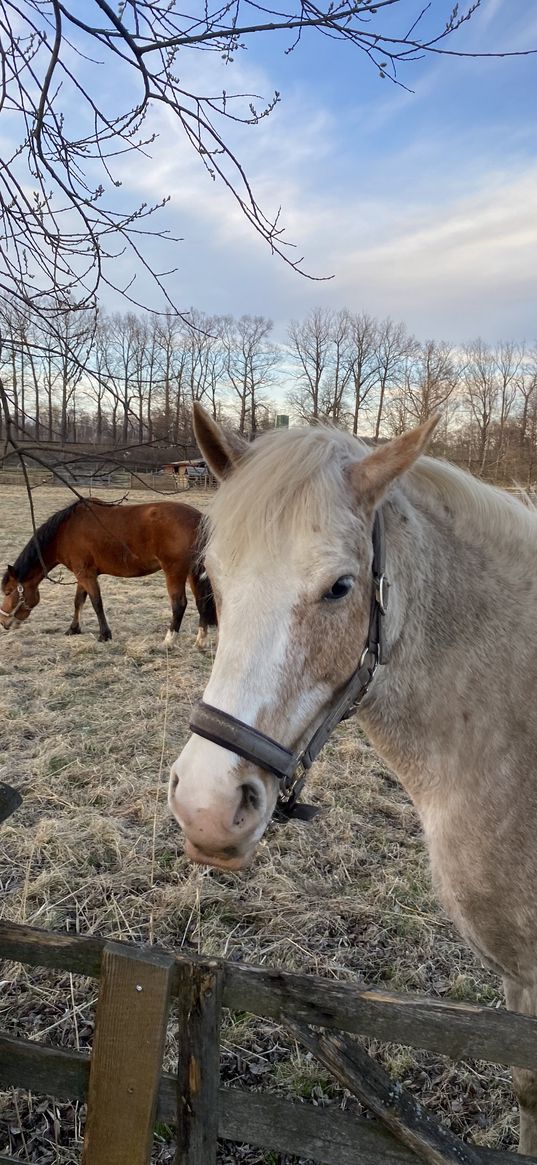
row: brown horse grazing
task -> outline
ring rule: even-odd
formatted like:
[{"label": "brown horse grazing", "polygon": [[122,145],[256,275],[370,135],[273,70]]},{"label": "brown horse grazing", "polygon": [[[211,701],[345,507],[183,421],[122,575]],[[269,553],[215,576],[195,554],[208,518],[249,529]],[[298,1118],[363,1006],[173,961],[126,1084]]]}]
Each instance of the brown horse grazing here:
[{"label": "brown horse grazing", "polygon": [[[503,979],[509,1009],[537,1016],[537,514],[510,496],[441,461],[423,457],[436,418],[371,451],[346,433],[324,427],[277,429],[242,449],[197,406],[194,425],[199,449],[222,483],[213,503],[204,554],[219,610],[219,643],[203,703],[193,709],[190,738],[171,772],[169,805],[187,837],[187,852],[194,860],[229,869],[241,868],[251,859],[284,789],[289,813],[300,786],[294,783],[342,716],[358,706],[358,719],[375,748],[400,778],[421,818],[437,891],[462,936]],[[537,1156],[537,1072],[517,1068],[513,1075],[521,1112],[520,1151]]]},{"label": "brown horse grazing", "polygon": [[81,499],[55,513],[40,527],[21,552],[13,566],[8,566],[2,580],[3,605],[0,609],[0,621],[5,630],[21,624],[40,600],[39,583],[57,564],[64,564],[77,578],[73,618],[66,635],[80,634],[80,612],[89,594],[99,622],[99,641],[111,640],[111,633],[104,611],[98,579],[101,574],[123,577],[142,577],[163,569],[172,608],[172,619],[165,643],[171,644],[179,631],[187,603],[185,589],[187,578],[194,595],[200,618],[196,647],[204,648],[208,626],[216,625],[216,613],[210,584],[199,558],[199,537],[203,514],[189,505],[173,502],[163,502],[122,506],[93,499]]}]

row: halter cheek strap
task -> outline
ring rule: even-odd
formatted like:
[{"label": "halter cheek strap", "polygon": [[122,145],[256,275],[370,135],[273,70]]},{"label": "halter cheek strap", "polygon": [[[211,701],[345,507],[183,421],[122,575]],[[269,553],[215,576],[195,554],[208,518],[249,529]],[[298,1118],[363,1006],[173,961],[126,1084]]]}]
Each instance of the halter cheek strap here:
[{"label": "halter cheek strap", "polygon": [[19,596],[19,600],[15,606],[11,611],[7,612],[2,608],[0,608],[0,616],[11,619],[15,618],[17,612],[21,607],[29,610],[31,609],[24,599],[24,587],[20,582],[17,586],[17,592]]},{"label": "halter cheek strap", "polygon": [[[373,582],[368,637],[357,668],[341,692],[334,697],[321,723],[302,750],[293,752],[258,730],[227,713],[201,700],[194,706],[190,720],[190,727],[192,732],[242,757],[275,776],[280,782],[280,791],[275,814],[276,820],[285,820],[293,817],[308,820],[320,811],[312,806],[297,803],[307,772],[340,721],[355,713],[368,691],[379,665],[387,662],[383,620],[387,610],[389,585],[385,575],[385,546],[383,517],[380,511],[375,516],[372,538],[373,544],[373,559],[372,570]],[[297,777],[297,770],[301,767],[304,772]]]}]

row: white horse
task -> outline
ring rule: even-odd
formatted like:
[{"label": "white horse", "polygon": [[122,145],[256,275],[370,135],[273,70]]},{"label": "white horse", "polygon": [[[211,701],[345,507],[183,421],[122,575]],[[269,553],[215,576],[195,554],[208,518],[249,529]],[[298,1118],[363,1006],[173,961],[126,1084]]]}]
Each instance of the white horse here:
[{"label": "white horse", "polygon": [[[372,451],[341,431],[323,427],[274,431],[245,449],[196,408],[196,436],[203,455],[221,483],[211,514],[205,560],[219,609],[219,643],[208,687],[193,721],[194,733],[171,770],[170,807],[187,837],[186,853],[196,861],[237,870],[248,862],[271,819],[282,784],[289,789],[301,750],[321,725],[321,738],[357,698],[359,720],[378,752],[396,772],[416,806],[422,822],[438,894],[464,938],[503,978],[510,1009],[537,1015],[537,701],[537,514],[507,495],[442,462],[422,457],[437,418]],[[521,1152],[537,1155],[537,1078],[531,1071],[513,1073],[521,1107]],[[385,550],[389,602],[382,559]]]}]

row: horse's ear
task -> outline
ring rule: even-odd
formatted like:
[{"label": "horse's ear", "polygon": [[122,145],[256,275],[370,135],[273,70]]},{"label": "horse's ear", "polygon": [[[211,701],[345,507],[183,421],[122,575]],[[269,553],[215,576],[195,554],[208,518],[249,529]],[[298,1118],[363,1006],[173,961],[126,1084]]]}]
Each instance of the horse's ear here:
[{"label": "horse's ear", "polygon": [[10,580],[18,581],[13,566],[8,565],[2,579],[1,585],[4,589]]},{"label": "horse's ear", "polygon": [[222,479],[231,471],[248,448],[248,443],[236,435],[223,430],[209,415],[199,402],[195,402],[193,406],[193,425],[195,438],[201,452],[215,477]]},{"label": "horse's ear", "polygon": [[417,428],[405,433],[381,446],[352,467],[351,474],[353,486],[361,500],[368,501],[375,505],[393,482],[410,468],[420,455],[424,453],[430,441],[433,432],[440,418],[440,413],[437,413]]}]

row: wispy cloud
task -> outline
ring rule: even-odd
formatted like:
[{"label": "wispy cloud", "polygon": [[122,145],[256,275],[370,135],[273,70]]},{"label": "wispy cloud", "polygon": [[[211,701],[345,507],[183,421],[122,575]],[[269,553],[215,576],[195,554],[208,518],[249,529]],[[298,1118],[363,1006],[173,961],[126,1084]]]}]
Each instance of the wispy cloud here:
[{"label": "wispy cloud", "polygon": [[[127,190],[151,201],[169,193],[173,199],[165,216],[172,230],[186,239],[177,252],[180,266],[174,289],[179,302],[221,312],[253,311],[274,317],[283,333],[285,320],[322,302],[401,317],[420,335],[438,335],[459,342],[473,335],[532,337],[537,305],[534,272],[537,238],[537,165],[535,161],[535,124],[531,99],[510,107],[501,90],[501,66],[446,61],[423,63],[416,78],[416,95],[383,90],[380,82],[345,104],[318,95],[313,79],[297,72],[281,106],[255,128],[230,126],[227,140],[241,159],[259,201],[268,214],[282,206],[287,239],[296,243],[310,273],[335,275],[330,283],[310,284],[289,272],[253,234],[228,191],[210,178],[170,112],[157,110],[153,124],[160,134],[148,163],[122,166]],[[251,65],[248,57],[240,58],[230,72],[212,58],[197,58],[197,90],[218,94],[220,89],[269,96],[273,88],[269,68]],[[508,20],[508,7],[499,0],[488,0],[482,34]],[[519,21],[509,22],[510,34],[521,33]]]},{"label": "wispy cloud", "polygon": [[[482,190],[468,199],[462,198],[442,210],[441,217],[428,207],[414,207],[407,223],[400,220],[382,244],[348,247],[339,255],[338,280],[345,302],[356,308],[365,306],[374,311],[387,311],[405,319],[414,329],[460,341],[479,333],[492,336],[531,337],[537,298],[534,275],[537,246],[537,165],[522,174],[488,176]],[[385,207],[386,221],[389,221],[389,206]]]}]

